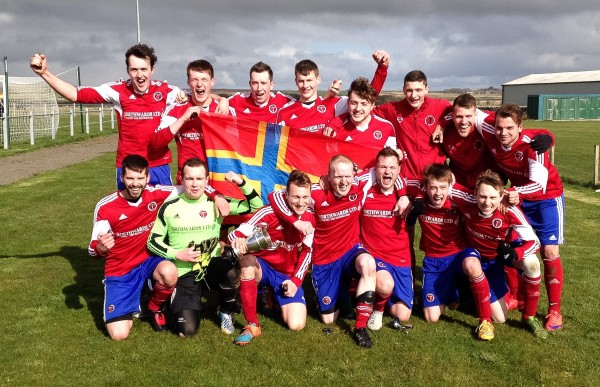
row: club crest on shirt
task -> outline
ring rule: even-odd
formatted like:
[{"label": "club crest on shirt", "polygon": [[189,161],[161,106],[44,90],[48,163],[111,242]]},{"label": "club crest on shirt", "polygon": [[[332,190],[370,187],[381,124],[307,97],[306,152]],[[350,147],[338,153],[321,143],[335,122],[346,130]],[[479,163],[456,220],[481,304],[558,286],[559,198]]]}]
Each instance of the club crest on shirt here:
[{"label": "club crest on shirt", "polygon": [[494,218],[492,221],[492,225],[494,228],[498,228],[502,227],[503,223],[501,219],[497,218]]},{"label": "club crest on shirt", "polygon": [[268,107],[270,113],[275,114],[277,111],[277,106],[274,104],[269,105],[269,109]]},{"label": "club crest on shirt", "polygon": [[157,206],[156,202],[152,201],[154,202],[149,203],[147,207],[149,211],[154,211],[156,210],[158,206]]},{"label": "club crest on shirt", "polygon": [[356,201],[357,199],[357,194],[352,194],[348,196],[349,200],[352,201]]},{"label": "club crest on shirt", "polygon": [[474,144],[474,149],[479,150],[481,150],[483,147],[483,142],[480,140],[476,140]]},{"label": "club crest on shirt", "polygon": [[400,125],[403,121],[403,117],[399,116],[398,118],[397,116],[397,121]]},{"label": "club crest on shirt", "polygon": [[373,132],[373,135],[376,140],[380,140],[382,137],[383,136],[381,131],[377,130]]},{"label": "club crest on shirt", "polygon": [[449,151],[454,151],[455,148],[454,145],[449,145],[448,147]]},{"label": "club crest on shirt", "polygon": [[163,95],[162,92],[155,92],[153,95],[155,101],[157,101],[157,102],[162,100],[163,99]]},{"label": "club crest on shirt", "polygon": [[425,123],[427,126],[431,126],[435,124],[436,120],[433,115],[427,115],[429,116],[425,117]]},{"label": "club crest on shirt", "polygon": [[518,161],[522,161],[524,157],[523,153],[519,151],[515,153],[515,159]]},{"label": "club crest on shirt", "polygon": [[322,302],[323,304],[328,305],[331,303],[331,298],[329,296],[325,296],[324,298],[323,296]]},{"label": "club crest on shirt", "polygon": [[208,214],[207,211],[203,210],[199,212],[199,214],[201,218],[205,218],[207,215]]},{"label": "club crest on shirt", "polygon": [[318,106],[317,107],[317,111],[320,113],[325,113],[327,109],[324,105],[320,105]]}]

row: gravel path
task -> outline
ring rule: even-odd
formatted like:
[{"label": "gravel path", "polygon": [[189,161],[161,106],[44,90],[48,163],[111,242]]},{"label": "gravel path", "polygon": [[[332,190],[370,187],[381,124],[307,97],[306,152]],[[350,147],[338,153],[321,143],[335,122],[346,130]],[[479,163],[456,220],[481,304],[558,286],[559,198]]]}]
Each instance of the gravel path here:
[{"label": "gravel path", "polygon": [[0,158],[0,185],[6,185],[24,179],[28,178],[38,173],[48,171],[54,170],[89,160],[102,155],[108,152],[113,152],[116,150],[118,135],[114,135],[102,136],[79,142],[67,144],[59,146],[45,148],[12,156],[4,157]]}]

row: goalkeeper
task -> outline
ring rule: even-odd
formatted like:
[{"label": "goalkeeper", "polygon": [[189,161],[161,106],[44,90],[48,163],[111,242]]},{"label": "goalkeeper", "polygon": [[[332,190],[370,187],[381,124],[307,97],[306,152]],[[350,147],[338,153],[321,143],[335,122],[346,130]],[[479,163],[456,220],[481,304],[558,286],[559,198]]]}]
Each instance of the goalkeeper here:
[{"label": "goalkeeper", "polygon": [[[204,191],[208,178],[208,172],[206,164],[198,158],[190,158],[183,164],[181,172],[184,192],[177,197],[164,203],[161,207],[147,243],[149,249],[152,253],[173,260],[177,268],[179,277],[175,295],[171,300],[169,314],[173,330],[182,337],[191,337],[196,335],[200,321],[202,286],[219,290],[219,313],[221,330],[228,335],[235,331],[232,315],[235,307],[239,286],[239,269],[235,263],[221,257],[221,247],[219,241],[220,230],[223,217],[218,216],[214,203],[209,201]],[[230,172],[226,175],[227,180],[238,185],[245,195],[245,200],[227,198],[231,206],[231,214],[238,215],[254,212],[263,205],[262,201],[256,191],[237,174]]]}]

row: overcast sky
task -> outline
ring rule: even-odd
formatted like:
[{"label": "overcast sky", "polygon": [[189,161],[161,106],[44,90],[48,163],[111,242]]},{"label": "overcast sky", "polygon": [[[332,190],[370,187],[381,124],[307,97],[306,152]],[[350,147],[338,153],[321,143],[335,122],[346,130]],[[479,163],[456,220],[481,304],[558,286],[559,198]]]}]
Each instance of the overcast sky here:
[{"label": "overcast sky", "polygon": [[[370,54],[377,49],[384,49],[392,55],[390,74],[384,88],[388,90],[401,90],[404,73],[414,69],[422,69],[428,76],[430,89],[497,87],[506,82],[533,73],[596,70],[600,68],[600,2],[596,0],[565,1],[561,0],[424,0],[416,1],[386,0],[305,0],[301,1],[271,0],[140,0],[141,41],[154,47],[159,57],[154,77],[182,87],[186,86],[185,67],[189,61],[200,58],[209,60],[215,68],[216,88],[247,89],[248,69],[260,59],[274,68],[276,89],[293,89],[293,64],[308,57],[319,65],[325,88],[333,78],[343,79],[345,89],[356,76],[371,77],[375,68]],[[37,51],[47,54],[50,69],[56,74],[80,65],[83,85],[96,85],[127,76],[123,53],[137,41],[136,0],[0,0],[0,57],[8,56],[10,76],[33,76],[28,66],[29,58]]]}]

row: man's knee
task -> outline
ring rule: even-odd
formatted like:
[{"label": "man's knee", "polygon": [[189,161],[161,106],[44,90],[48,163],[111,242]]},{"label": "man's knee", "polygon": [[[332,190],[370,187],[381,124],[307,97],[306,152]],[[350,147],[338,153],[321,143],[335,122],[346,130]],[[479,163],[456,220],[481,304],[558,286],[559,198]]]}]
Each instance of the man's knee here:
[{"label": "man's knee", "polygon": [[109,336],[112,340],[121,341],[127,339],[129,335],[132,325],[132,321],[128,320],[123,320],[105,324]]},{"label": "man's knee", "polygon": [[177,284],[178,274],[177,267],[170,261],[166,261],[166,260],[159,263],[154,271],[155,275],[152,277],[156,280],[163,285],[168,287],[172,287]]}]

